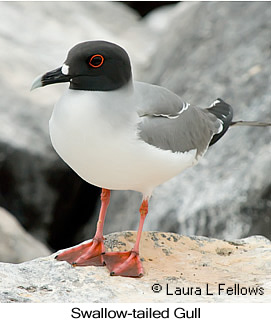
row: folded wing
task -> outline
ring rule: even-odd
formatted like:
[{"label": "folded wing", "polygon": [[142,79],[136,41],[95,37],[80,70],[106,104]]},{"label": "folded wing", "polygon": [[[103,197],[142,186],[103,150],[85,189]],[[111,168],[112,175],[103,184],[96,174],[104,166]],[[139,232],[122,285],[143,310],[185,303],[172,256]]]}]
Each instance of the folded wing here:
[{"label": "folded wing", "polygon": [[203,155],[209,145],[215,142],[225,133],[229,126],[232,118],[232,108],[222,100],[218,99],[213,103],[209,109],[202,109],[191,105],[183,101],[175,94],[164,88],[143,83],[136,83],[135,89],[142,94],[139,101],[138,113],[140,117],[140,122],[138,125],[138,133],[140,138],[147,143],[163,150],[169,150],[173,152],[185,152],[196,149],[197,151],[197,156]]}]

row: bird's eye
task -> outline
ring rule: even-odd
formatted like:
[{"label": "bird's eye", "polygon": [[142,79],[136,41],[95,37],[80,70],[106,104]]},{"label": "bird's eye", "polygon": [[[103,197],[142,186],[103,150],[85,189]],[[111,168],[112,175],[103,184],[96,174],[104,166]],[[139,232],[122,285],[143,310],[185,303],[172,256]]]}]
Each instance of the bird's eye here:
[{"label": "bird's eye", "polygon": [[104,57],[102,56],[103,55],[97,54],[90,57],[89,62],[88,62],[90,66],[94,68],[98,68],[102,66],[104,62]]}]

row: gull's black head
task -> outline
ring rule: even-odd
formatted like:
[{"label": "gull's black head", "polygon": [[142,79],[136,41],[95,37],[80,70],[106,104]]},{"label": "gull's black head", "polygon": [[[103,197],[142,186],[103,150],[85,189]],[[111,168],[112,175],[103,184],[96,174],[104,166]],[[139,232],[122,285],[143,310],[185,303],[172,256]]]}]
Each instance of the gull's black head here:
[{"label": "gull's black head", "polygon": [[104,41],[86,41],[88,42],[79,43],[70,50],[63,66],[47,73],[33,81],[32,89],[54,83],[70,82],[70,88],[78,90],[109,91],[117,89],[127,84],[131,79],[132,75],[129,57],[125,50],[115,44]]}]

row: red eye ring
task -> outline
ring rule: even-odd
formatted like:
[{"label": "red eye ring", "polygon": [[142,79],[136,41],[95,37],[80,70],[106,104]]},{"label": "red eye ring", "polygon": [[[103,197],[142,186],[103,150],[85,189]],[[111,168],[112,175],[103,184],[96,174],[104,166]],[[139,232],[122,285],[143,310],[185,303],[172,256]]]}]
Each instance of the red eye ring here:
[{"label": "red eye ring", "polygon": [[[94,68],[98,68],[102,66],[104,62],[104,58],[103,56],[99,54],[96,54],[92,56],[89,61],[89,65]],[[101,61],[97,64],[95,65],[93,61],[96,57],[97,59],[97,57],[101,59]]]}]

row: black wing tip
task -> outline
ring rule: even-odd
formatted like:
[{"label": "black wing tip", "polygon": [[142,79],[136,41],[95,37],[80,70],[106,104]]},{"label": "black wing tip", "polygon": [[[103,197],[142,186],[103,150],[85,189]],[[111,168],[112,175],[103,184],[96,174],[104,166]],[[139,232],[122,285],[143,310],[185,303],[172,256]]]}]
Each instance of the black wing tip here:
[{"label": "black wing tip", "polygon": [[223,100],[221,98],[217,98],[211,105],[208,109],[208,111],[216,116],[222,122],[223,128],[221,132],[213,136],[212,140],[210,142],[209,146],[214,144],[215,143],[225,134],[232,122],[233,114],[233,110],[231,106]]}]

